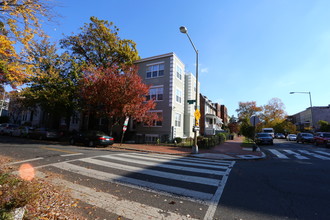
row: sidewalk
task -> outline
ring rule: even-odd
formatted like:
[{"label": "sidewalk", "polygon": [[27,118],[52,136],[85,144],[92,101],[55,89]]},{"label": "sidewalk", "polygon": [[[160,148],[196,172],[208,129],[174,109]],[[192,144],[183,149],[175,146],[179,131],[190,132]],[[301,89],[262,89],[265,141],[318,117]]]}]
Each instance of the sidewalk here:
[{"label": "sidewalk", "polygon": [[233,160],[246,159],[261,159],[265,158],[265,154],[258,149],[254,152],[250,149],[242,149],[241,145],[243,141],[243,137],[235,137],[235,140],[228,140],[224,143],[210,149],[200,149],[198,154],[191,154],[191,148],[177,147],[165,146],[159,145],[137,144],[115,144],[110,147],[119,149],[128,150],[166,154],[176,155],[189,156],[202,158],[217,159]]}]

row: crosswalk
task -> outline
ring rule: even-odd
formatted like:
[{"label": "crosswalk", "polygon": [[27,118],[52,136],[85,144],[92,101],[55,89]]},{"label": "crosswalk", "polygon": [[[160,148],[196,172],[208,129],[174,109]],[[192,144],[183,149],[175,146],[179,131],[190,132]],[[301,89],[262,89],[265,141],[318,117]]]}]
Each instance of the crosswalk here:
[{"label": "crosswalk", "polygon": [[[52,171],[68,172],[70,176],[83,176],[88,179],[93,179],[106,183],[120,185],[134,189],[140,190],[166,196],[175,199],[186,200],[190,202],[195,202],[207,207],[205,211],[203,219],[212,219],[215,213],[230,172],[236,161],[215,160],[200,158],[183,157],[179,156],[128,152],[126,153],[102,155],[93,157],[83,158],[50,164],[46,166],[41,166],[40,169],[46,168],[49,169],[56,168]],[[193,219],[188,215],[182,214],[168,210],[164,210],[160,207],[152,206],[142,203],[125,199],[106,192],[101,192],[95,188],[87,187],[74,179],[66,180],[61,178],[54,181],[57,184],[64,185],[70,190],[73,197],[80,200],[103,209],[108,212],[123,216],[129,219]]]},{"label": "crosswalk", "polygon": [[296,149],[298,150],[286,149],[267,149],[267,150],[273,157],[281,159],[293,159],[306,160],[315,159],[326,160],[330,160],[330,152],[319,150],[304,150]]},{"label": "crosswalk", "polygon": [[91,158],[83,158],[67,162],[54,163],[50,166],[73,173],[103,181],[124,185],[132,188],[136,188],[149,191],[151,190],[180,197],[184,197],[194,201],[211,201],[219,187],[223,189],[226,180],[235,162],[231,161],[215,161],[199,158],[192,158],[167,155],[159,155],[139,153],[126,153],[122,154],[118,154],[104,155]]}]

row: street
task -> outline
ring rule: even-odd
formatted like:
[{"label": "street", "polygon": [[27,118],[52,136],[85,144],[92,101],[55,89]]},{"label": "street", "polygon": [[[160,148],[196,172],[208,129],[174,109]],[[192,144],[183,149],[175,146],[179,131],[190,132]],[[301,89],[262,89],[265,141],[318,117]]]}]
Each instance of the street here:
[{"label": "street", "polygon": [[9,156],[17,160],[10,165],[17,165],[28,163],[38,170],[38,176],[44,176],[49,172],[58,173],[61,178],[54,180],[55,184],[63,185],[71,190],[71,196],[87,204],[95,206],[99,219],[116,219],[119,215],[124,219],[294,219],[328,219],[330,212],[327,208],[330,195],[329,183],[330,179],[330,150],[327,148],[275,139],[274,145],[260,147],[267,156],[264,160],[216,160],[168,155],[126,151],[98,148],[89,148],[82,146],[74,146],[49,142],[42,142],[4,136],[0,136],[0,155]]}]

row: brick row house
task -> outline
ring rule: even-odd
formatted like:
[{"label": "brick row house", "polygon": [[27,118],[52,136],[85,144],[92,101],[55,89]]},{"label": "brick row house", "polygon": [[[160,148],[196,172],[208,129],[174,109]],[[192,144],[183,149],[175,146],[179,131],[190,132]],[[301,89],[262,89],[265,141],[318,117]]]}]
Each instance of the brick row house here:
[{"label": "brick row house", "polygon": [[201,114],[200,125],[200,131],[201,135],[205,136],[214,135],[222,131],[223,119],[222,121],[221,114],[221,105],[217,103],[214,103],[205,96],[201,94],[200,95],[200,110]]}]

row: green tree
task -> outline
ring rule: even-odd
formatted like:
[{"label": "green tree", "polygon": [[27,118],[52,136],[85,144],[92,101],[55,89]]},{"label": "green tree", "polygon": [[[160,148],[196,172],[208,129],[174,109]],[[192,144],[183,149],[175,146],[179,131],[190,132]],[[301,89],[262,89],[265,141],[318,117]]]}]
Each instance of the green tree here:
[{"label": "green tree", "polygon": [[65,117],[67,120],[67,124],[70,117],[78,107],[78,92],[77,88],[81,72],[80,68],[66,52],[58,56],[56,46],[45,39],[42,42],[33,44],[29,53],[29,57],[33,58],[32,62],[34,67],[34,75],[29,78],[28,87],[24,88],[20,94],[18,95],[24,97],[24,105],[31,108],[36,107],[41,107],[43,111],[49,114],[51,119],[53,119],[48,126],[59,126],[55,124],[61,117]]},{"label": "green tree", "polygon": [[240,125],[240,133],[244,136],[252,140],[254,140],[255,131],[255,127],[250,124],[249,121],[250,120],[243,120]]},{"label": "green tree", "polygon": [[273,127],[275,131],[275,133],[284,133],[282,134],[296,133],[296,127],[292,122],[285,120],[283,120],[283,121],[274,125]]},{"label": "green tree", "polygon": [[318,126],[319,124],[320,128],[319,130],[322,132],[329,132],[330,130],[330,126],[329,122],[323,120],[319,120],[321,121],[318,121]]},{"label": "green tree", "polygon": [[139,59],[138,52],[136,48],[136,43],[131,40],[121,39],[118,35],[119,29],[110,22],[99,19],[95,17],[91,17],[90,20],[91,22],[87,24],[87,22],[81,29],[80,27],[81,32],[79,34],[67,37],[61,41],[61,47],[68,50],[75,56],[80,60],[81,64],[93,65],[97,67],[101,67],[105,68],[110,67],[114,65],[120,66],[122,64],[132,64],[135,60]]}]

